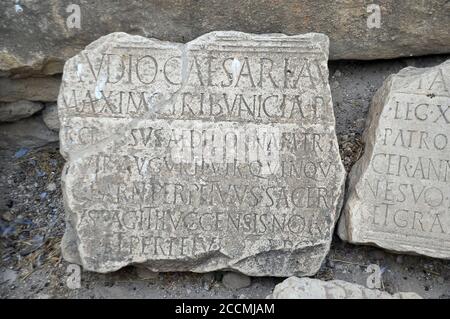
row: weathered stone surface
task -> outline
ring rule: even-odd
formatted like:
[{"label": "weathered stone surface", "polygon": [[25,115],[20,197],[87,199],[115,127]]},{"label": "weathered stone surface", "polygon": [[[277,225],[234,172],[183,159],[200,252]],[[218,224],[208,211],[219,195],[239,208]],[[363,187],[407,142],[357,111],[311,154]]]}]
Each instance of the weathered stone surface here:
[{"label": "weathered stone surface", "polygon": [[[377,59],[450,52],[449,13],[449,3],[445,0],[427,0],[412,4],[407,0],[388,0],[377,2],[380,6],[380,28],[367,28],[375,13],[368,6],[374,2],[359,0],[336,1],[322,0],[262,0],[256,3],[250,0],[233,1],[233,5],[221,0],[146,0],[117,0],[112,3],[108,0],[86,1],[78,3],[71,0],[43,1],[20,0],[20,11],[13,1],[3,3],[0,12],[0,69],[11,73],[28,73],[53,74],[61,72],[64,61],[78,53],[88,44],[101,36],[117,31],[122,31],[168,41],[186,42],[210,31],[225,29],[257,33],[275,33],[296,34],[310,32],[322,32],[330,37],[330,59]],[[77,17],[72,4],[79,4],[80,14],[80,28],[69,28]]]},{"label": "weathered stone surface", "polygon": [[400,292],[392,295],[387,292],[375,289],[370,289],[360,285],[339,280],[325,281],[309,278],[303,278],[291,277],[274,287],[273,293],[266,298],[271,299],[422,299],[422,297],[415,293],[409,292]]},{"label": "weathered stone surface", "polygon": [[309,34],[290,37],[278,34],[254,35],[235,32],[213,32],[184,45],[117,33],[99,39],[66,63],[58,103],[61,151],[68,161],[63,176],[63,188],[68,227],[63,242],[64,257],[72,262],[79,262],[88,270],[100,272],[114,271],[129,264],[143,264],[152,271],[185,271],[204,272],[227,269],[253,276],[312,275],[318,270],[328,250],[342,200],[345,175],[338,151],[327,69],[328,37],[320,34]]},{"label": "weathered stone surface", "polygon": [[30,101],[23,100],[10,103],[4,103],[0,102],[0,122],[13,122],[30,116],[39,111],[43,108],[43,104]]},{"label": "weathered stone surface", "polygon": [[50,104],[46,104],[44,109],[42,113],[43,119],[48,128],[55,131],[59,131],[60,127],[60,123],[59,121],[57,104],[55,103],[48,103]]},{"label": "weathered stone surface", "polygon": [[365,148],[364,155],[354,166],[350,175],[348,200],[339,224],[339,237],[353,243],[372,244],[394,251],[416,253],[446,259],[450,258],[450,73],[450,59],[439,66],[427,68],[405,68],[398,73],[389,77],[375,95],[371,107],[367,126],[364,134]]},{"label": "weathered stone surface", "polygon": [[58,134],[48,129],[44,123],[41,116],[34,116],[10,123],[4,123],[0,124],[0,150],[5,150],[16,151],[22,147],[33,148],[42,146],[49,143],[58,141]]},{"label": "weathered stone surface", "polygon": [[151,271],[144,267],[135,267],[136,269],[136,273],[139,278],[145,280],[157,280],[159,276],[159,274],[160,273]]},{"label": "weathered stone surface", "polygon": [[47,102],[56,102],[61,82],[60,78],[55,76],[56,77],[28,78],[16,79],[4,78],[0,78],[0,102],[12,102],[20,100],[25,100]]},{"label": "weathered stone surface", "polygon": [[9,269],[2,269],[4,268],[0,269],[0,279],[2,283],[6,283],[11,284],[15,282],[17,280],[18,276],[17,272],[13,270]]},{"label": "weathered stone surface", "polygon": [[247,287],[251,285],[251,278],[242,274],[231,272],[225,273],[222,279],[222,282],[224,286],[230,289],[239,289]]}]

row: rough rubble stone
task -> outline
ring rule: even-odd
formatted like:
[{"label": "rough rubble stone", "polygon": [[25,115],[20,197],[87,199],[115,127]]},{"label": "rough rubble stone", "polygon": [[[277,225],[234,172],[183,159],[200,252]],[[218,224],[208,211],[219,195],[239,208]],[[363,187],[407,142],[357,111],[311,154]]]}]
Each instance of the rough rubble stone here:
[{"label": "rough rubble stone", "polygon": [[157,280],[159,276],[159,274],[160,273],[151,271],[144,267],[135,267],[136,269],[136,273],[139,278],[143,280]]},{"label": "rough rubble stone", "polygon": [[48,103],[50,104],[46,104],[44,109],[42,113],[43,119],[48,128],[55,131],[59,131],[60,127],[60,123],[59,121],[57,104],[55,103]]},{"label": "rough rubble stone", "polygon": [[43,146],[49,143],[58,141],[58,134],[48,129],[44,123],[41,116],[34,116],[10,123],[2,123],[0,126],[0,150],[16,151],[23,147],[32,148]]},{"label": "rough rubble stone", "polygon": [[55,102],[57,99],[61,81],[60,77],[54,76],[56,77],[28,78],[15,79],[7,78],[0,78],[0,102],[12,102],[20,100],[25,100],[47,102]]},{"label": "rough rubble stone", "polygon": [[251,278],[242,274],[231,272],[227,272],[229,273],[224,274],[222,280],[223,285],[228,288],[231,289],[239,289],[247,287],[251,285]]},{"label": "rough rubble stone", "polygon": [[415,253],[445,259],[450,259],[450,80],[450,59],[438,66],[427,68],[418,68],[408,67],[389,77],[375,95],[371,107],[367,125],[363,138],[365,142],[365,150],[361,159],[354,165],[349,178],[348,198],[339,225],[338,233],[341,238],[352,243],[371,244],[396,252]]},{"label": "rough rubble stone", "polygon": [[43,108],[43,104],[30,101],[23,100],[10,103],[0,103],[0,122],[13,122],[30,116],[39,111]]},{"label": "rough rubble stone", "polygon": [[0,268],[0,279],[2,283],[12,284],[17,280],[18,276],[17,272],[13,270],[9,269],[2,268],[1,270]]},{"label": "rough rubble stone", "polygon": [[339,154],[328,77],[328,38],[321,34],[309,34],[290,37],[278,34],[254,35],[231,31],[209,33],[185,45],[118,33],[102,37],[66,63],[58,103],[61,152],[68,161],[63,176],[63,190],[68,227],[62,245],[65,258],[72,262],[79,262],[86,270],[108,273],[130,264],[141,264],[153,271],[182,271],[205,272],[217,270],[234,270],[250,276],[268,276],[311,275],[317,272],[328,250],[342,201],[345,173]]},{"label": "rough rubble stone", "polygon": [[[20,0],[20,11],[14,2],[5,3],[0,12],[0,69],[8,73],[28,73],[51,74],[60,73],[65,60],[77,54],[89,43],[104,35],[117,31],[121,31],[168,41],[187,42],[207,32],[225,29],[256,33],[275,33],[296,34],[310,32],[322,32],[330,37],[330,59],[381,59],[405,56],[450,53],[449,13],[449,2],[445,0],[431,0],[416,2],[412,6],[408,0],[365,1],[359,0],[333,1],[325,0],[260,0],[257,4],[249,0],[236,0],[231,6],[227,1],[215,0],[145,0],[117,0],[112,3],[108,0],[74,2],[73,0],[43,1]],[[377,15],[373,8],[368,5],[379,4],[380,12],[379,27],[368,27]],[[79,5],[80,17],[80,28],[75,24],[77,11],[73,4]]]},{"label": "rough rubble stone", "polygon": [[422,299],[422,297],[415,293],[409,292],[400,292],[392,295],[387,292],[375,289],[370,289],[360,285],[339,280],[323,281],[318,279],[290,277],[274,287],[273,293],[266,298],[271,299]]}]

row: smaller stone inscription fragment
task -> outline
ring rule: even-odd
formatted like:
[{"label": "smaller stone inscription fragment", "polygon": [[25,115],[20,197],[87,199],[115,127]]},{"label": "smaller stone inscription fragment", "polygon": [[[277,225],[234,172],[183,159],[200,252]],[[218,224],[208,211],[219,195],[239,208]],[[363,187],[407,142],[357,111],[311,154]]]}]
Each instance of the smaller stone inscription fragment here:
[{"label": "smaller stone inscription fragment", "polygon": [[66,259],[82,264],[85,269],[100,272],[114,271],[130,264],[140,264],[155,272],[172,271],[208,272],[218,270],[234,270],[250,276],[268,276],[311,275],[317,272],[328,250],[342,200],[345,173],[339,155],[328,76],[328,38],[321,34],[287,36],[278,34],[254,35],[236,32],[212,32],[186,44],[171,43],[120,33],[111,34],[96,41],[66,63],[58,103],[60,121],[61,151],[68,161],[64,171],[63,187],[67,221],[63,250]]},{"label": "smaller stone inscription fragment", "polygon": [[389,77],[375,95],[370,110],[368,125],[364,134],[365,148],[364,156],[354,165],[349,177],[349,194],[338,228],[339,237],[352,243],[373,244],[396,252],[415,253],[438,258],[450,259],[450,59],[440,65],[428,68],[405,68],[398,73]]}]

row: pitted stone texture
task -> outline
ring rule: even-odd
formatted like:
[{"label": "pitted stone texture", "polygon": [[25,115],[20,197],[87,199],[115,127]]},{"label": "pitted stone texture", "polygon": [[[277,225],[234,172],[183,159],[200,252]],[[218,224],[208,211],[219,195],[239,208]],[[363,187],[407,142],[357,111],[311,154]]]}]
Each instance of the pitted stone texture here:
[{"label": "pitted stone texture", "polygon": [[182,271],[205,272],[220,270],[234,270],[250,276],[267,276],[312,275],[318,270],[328,251],[341,204],[345,173],[339,156],[328,76],[328,38],[321,34],[287,36],[278,34],[254,35],[230,31],[210,33],[184,45],[117,33],[99,39],[66,63],[58,103],[61,151],[68,161],[63,176],[63,188],[68,227],[63,242],[63,252],[66,259],[80,263],[89,271],[110,272],[131,264],[142,264],[153,272]]},{"label": "pitted stone texture", "polygon": [[370,289],[360,285],[339,280],[323,281],[317,279],[291,277],[274,287],[273,293],[266,298],[271,299],[423,299],[415,293],[407,292],[400,292],[392,295],[387,292],[375,289]]},{"label": "pitted stone texture", "polygon": [[394,251],[419,254],[446,259],[450,259],[450,87],[450,61],[448,60],[440,65],[424,69],[408,67],[389,77],[373,98],[367,126],[364,135],[365,153],[352,169],[349,179],[349,195],[339,225],[338,233],[341,238],[353,243],[372,244]]}]

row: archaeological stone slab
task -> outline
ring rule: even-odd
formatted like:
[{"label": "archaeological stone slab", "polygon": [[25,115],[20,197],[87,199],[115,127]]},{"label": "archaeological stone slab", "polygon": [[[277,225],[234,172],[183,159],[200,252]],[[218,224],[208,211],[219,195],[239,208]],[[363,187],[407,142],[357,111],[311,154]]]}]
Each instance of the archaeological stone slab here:
[{"label": "archaeological stone slab", "polygon": [[357,284],[339,280],[323,281],[318,279],[291,277],[276,285],[271,295],[267,296],[267,299],[422,299],[422,297],[415,293],[409,292],[400,292],[393,294],[377,289],[371,289]]},{"label": "archaeological stone slab", "polygon": [[419,254],[446,259],[450,259],[450,59],[438,66],[427,68],[418,68],[408,67],[389,77],[375,95],[371,107],[367,125],[363,138],[365,145],[365,151],[362,157],[354,166],[349,177],[349,194],[339,225],[338,233],[341,238],[353,243],[370,244],[385,248],[392,251]]},{"label": "archaeological stone slab", "polygon": [[339,155],[328,77],[328,38],[322,34],[287,36],[279,34],[255,35],[229,31],[209,33],[186,44],[171,43],[116,32],[99,39],[65,64],[58,105],[61,151],[67,162],[63,174],[63,190],[67,220],[67,227],[62,246],[65,258],[91,271],[110,272],[131,264],[140,264],[152,271],[182,271],[205,272],[219,270],[234,270],[250,276],[312,275],[318,270],[329,248],[335,224],[341,207],[345,174]]}]

